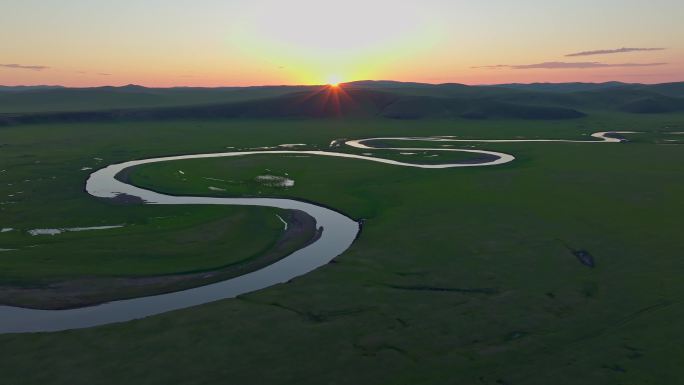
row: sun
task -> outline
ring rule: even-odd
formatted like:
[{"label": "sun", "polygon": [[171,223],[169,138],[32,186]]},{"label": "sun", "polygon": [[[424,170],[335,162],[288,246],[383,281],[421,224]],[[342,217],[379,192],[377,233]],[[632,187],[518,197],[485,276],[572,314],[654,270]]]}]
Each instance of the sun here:
[{"label": "sun", "polygon": [[335,75],[330,75],[327,80],[327,84],[332,87],[339,87],[340,83],[341,83],[341,79],[339,76]]}]

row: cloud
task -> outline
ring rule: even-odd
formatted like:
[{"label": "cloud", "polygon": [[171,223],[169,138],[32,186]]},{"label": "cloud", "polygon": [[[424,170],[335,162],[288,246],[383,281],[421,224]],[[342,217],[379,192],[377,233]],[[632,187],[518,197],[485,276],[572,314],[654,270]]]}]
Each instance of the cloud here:
[{"label": "cloud", "polygon": [[480,66],[476,66],[470,67],[473,69],[500,69],[509,68],[512,66],[508,65],[503,65],[499,64],[501,65],[492,65]]},{"label": "cloud", "polygon": [[596,62],[543,62],[545,63],[540,63],[520,65],[495,65],[471,67],[475,69],[513,69],[517,70],[532,69],[583,69],[602,68],[651,67],[665,65],[669,63],[622,63],[612,64]]},{"label": "cloud", "polygon": [[99,73],[96,75],[105,76],[110,76],[113,74],[109,73]]},{"label": "cloud", "polygon": [[29,70],[36,71],[40,71],[51,68],[47,66],[33,65],[9,64],[0,64],[0,67],[5,68],[16,69]]},{"label": "cloud", "polygon": [[567,57],[575,57],[586,56],[601,55],[612,54],[633,52],[654,51],[661,51],[666,49],[664,48],[630,48],[622,47],[624,48],[602,50],[586,51],[578,52],[565,55]]}]

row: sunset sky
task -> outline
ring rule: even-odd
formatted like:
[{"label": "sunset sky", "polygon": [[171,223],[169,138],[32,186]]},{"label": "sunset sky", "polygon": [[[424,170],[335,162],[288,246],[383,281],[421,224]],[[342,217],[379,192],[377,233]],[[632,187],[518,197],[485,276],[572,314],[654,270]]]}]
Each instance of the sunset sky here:
[{"label": "sunset sky", "polygon": [[1,0],[0,7],[0,85],[58,84],[69,86],[122,85],[132,83],[148,86],[234,86],[277,84],[316,84],[367,79],[384,79],[438,83],[453,82],[471,84],[584,81],[597,82],[613,80],[648,83],[684,81],[684,0],[574,0],[570,1],[512,0],[347,0],[343,1],[283,0]]}]

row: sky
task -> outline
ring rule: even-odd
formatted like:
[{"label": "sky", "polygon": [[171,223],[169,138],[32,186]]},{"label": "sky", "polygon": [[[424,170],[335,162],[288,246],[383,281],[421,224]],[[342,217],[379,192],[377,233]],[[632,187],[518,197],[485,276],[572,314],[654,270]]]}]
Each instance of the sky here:
[{"label": "sky", "polygon": [[324,84],[368,79],[424,82],[477,84],[581,81],[586,82],[620,81],[646,83],[684,81],[684,1],[680,0],[487,0],[346,0],[342,1],[306,0],[4,0],[0,1],[0,85],[40,85],[91,86],[137,84],[156,87],[187,86],[240,86],[294,84]]}]

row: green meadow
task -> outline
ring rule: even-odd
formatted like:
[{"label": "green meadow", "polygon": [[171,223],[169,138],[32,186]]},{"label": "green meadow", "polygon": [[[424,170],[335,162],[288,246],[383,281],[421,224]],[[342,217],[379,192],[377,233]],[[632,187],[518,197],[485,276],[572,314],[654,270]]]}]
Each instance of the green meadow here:
[{"label": "green meadow", "polygon": [[[680,380],[684,346],[678,321],[684,314],[680,293],[684,293],[681,224],[684,208],[684,136],[667,133],[683,130],[683,114],[636,115],[602,111],[580,119],[553,121],[435,119],[408,121],[369,118],[357,119],[199,120],[21,125],[0,126],[0,228],[15,228],[0,235],[0,253],[0,286],[6,290],[47,287],[66,281],[179,275],[257,260],[273,250],[283,232],[281,218],[290,214],[281,210],[244,207],[163,206],[116,203],[92,198],[82,190],[90,170],[121,161],[168,155],[221,152],[302,142],[301,150],[327,150],[331,141],[342,138],[455,135],[462,139],[548,138],[588,140],[592,132],[634,130],[627,143],[450,143],[456,148],[473,148],[511,153],[518,159],[502,166],[430,170],[319,156],[263,155],[147,164],[129,172],[132,184],[171,194],[289,197],[326,205],[364,222],[362,234],[349,250],[328,265],[288,283],[238,297],[131,322],[75,331],[24,335],[0,335],[0,382],[8,384],[207,384],[211,383],[252,384],[674,384]],[[341,147],[334,150],[416,162],[466,161],[470,155],[446,152],[401,154],[387,150],[361,150]],[[115,225],[123,228],[31,236],[28,230]],[[283,176],[296,181],[293,187],[268,186],[256,180],[261,175]],[[596,261],[593,268],[580,263],[573,251],[588,251]],[[117,298],[107,287],[89,294],[96,301]],[[280,249],[277,259],[305,244],[305,236]],[[436,143],[385,141],[386,145],[433,147]],[[41,307],[48,299],[26,298],[24,306]],[[150,294],[145,288],[118,294],[123,297]],[[21,304],[22,297],[5,297],[5,303]]]}]

